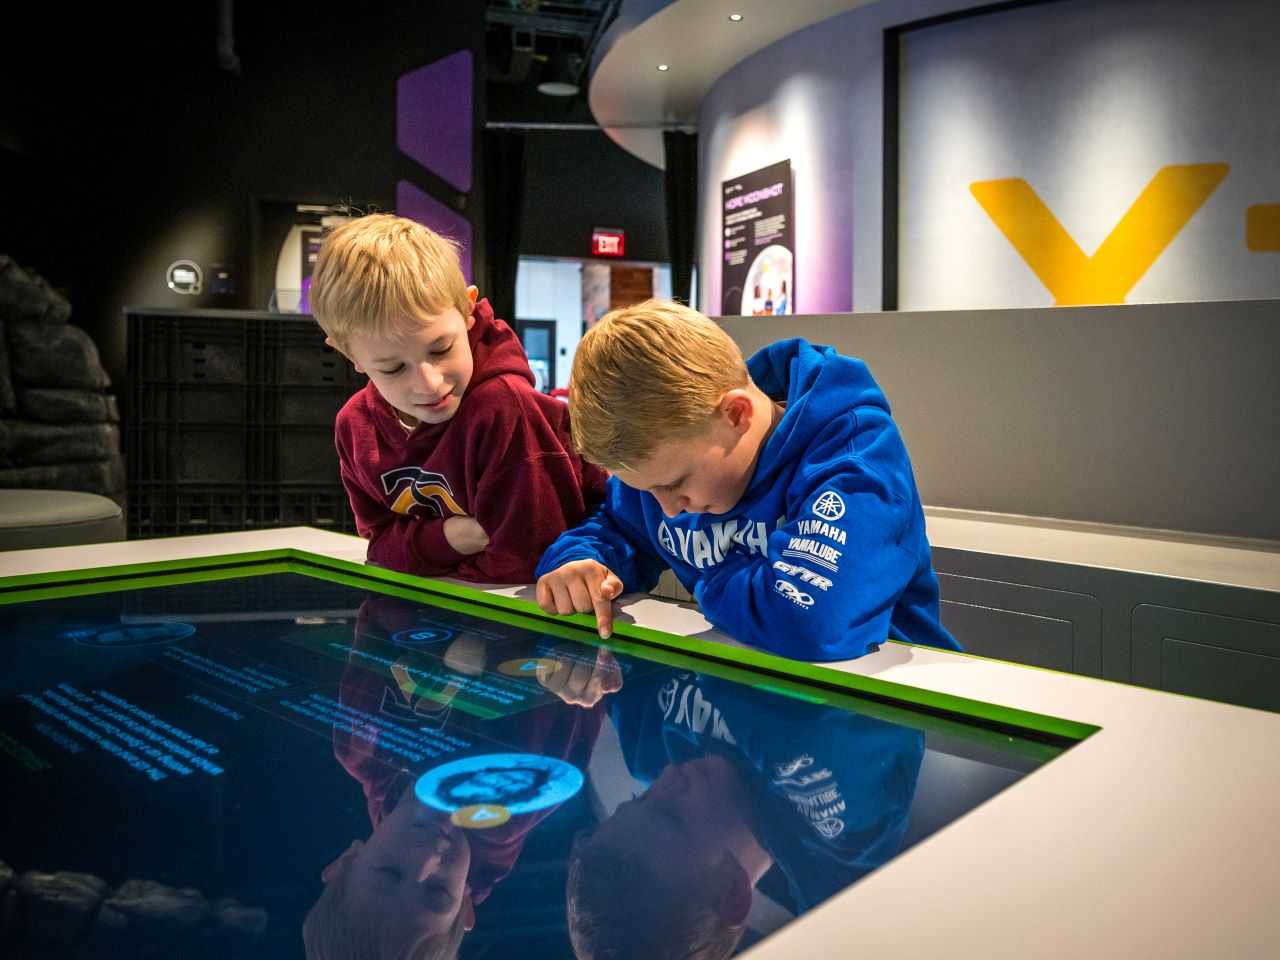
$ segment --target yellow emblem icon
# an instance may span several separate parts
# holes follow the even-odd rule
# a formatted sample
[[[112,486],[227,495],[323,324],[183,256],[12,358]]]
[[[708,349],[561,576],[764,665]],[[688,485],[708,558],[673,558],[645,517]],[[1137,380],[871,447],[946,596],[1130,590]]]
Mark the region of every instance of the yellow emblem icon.
[[[1056,305],[1110,304],[1123,303],[1125,297],[1226,176],[1230,167],[1224,163],[1170,165],[1160,169],[1092,256],[1087,256],[1027,182],[1019,178],[976,182],[970,185],[970,192],[1056,300]]]
[[[511,817],[510,811],[504,806],[493,804],[481,804],[462,807],[453,812],[450,819],[454,825],[464,829],[487,829],[499,826],[509,821]]]

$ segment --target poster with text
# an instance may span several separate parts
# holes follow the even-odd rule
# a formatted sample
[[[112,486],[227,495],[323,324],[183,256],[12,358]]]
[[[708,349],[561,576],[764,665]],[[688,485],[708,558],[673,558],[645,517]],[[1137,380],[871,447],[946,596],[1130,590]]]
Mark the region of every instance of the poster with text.
[[[794,313],[794,235],[791,167],[788,159],[722,183],[723,266],[721,315],[788,315]]]

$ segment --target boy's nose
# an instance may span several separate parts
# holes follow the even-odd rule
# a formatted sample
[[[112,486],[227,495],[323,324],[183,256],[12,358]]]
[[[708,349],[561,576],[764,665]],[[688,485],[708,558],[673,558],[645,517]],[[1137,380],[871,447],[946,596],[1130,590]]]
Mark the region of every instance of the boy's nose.
[[[425,852],[421,866],[418,872],[418,882],[424,882],[439,872],[444,858],[444,851],[437,845]]]
[[[418,881],[422,883],[438,873],[447,861],[455,858],[456,852],[455,848],[456,842],[445,830],[436,830],[421,844],[420,853],[423,859],[418,872]]]
[[[434,395],[438,392],[443,383],[443,378],[437,369],[429,363],[424,362],[418,365],[419,379],[423,393]]]
[[[658,496],[659,503],[665,515],[671,517],[675,517],[687,507],[689,502],[687,497],[670,494]]]

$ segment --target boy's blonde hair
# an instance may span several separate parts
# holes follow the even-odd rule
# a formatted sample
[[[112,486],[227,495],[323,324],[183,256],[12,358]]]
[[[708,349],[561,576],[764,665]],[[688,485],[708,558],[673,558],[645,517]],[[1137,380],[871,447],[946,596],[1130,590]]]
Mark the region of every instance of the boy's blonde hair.
[[[704,430],[726,391],[747,386],[751,382],[740,349],[718,325],[695,310],[673,301],[651,300],[610,312],[583,337],[575,356],[569,390],[572,438],[584,457],[611,470],[635,468],[661,443],[686,439]]]
[[[466,282],[460,267],[456,244],[412,220],[387,214],[371,214],[353,220],[334,229],[324,240],[314,268],[310,296],[312,312],[329,338],[345,351],[353,333],[394,337],[407,322],[438,314],[453,306],[465,317],[471,311]]]

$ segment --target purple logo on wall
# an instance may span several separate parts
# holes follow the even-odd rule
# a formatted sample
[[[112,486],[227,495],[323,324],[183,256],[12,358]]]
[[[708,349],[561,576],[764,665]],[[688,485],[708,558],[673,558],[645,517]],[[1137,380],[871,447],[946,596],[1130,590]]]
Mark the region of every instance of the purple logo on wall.
[[[397,145],[401,151],[461,192],[468,192],[472,187],[473,93],[474,65],[470,50],[461,50],[401,76],[397,82]],[[397,185],[396,208],[398,214],[422,223],[438,233],[459,243],[463,273],[470,281],[472,233],[469,221],[413,184],[402,180]]]

